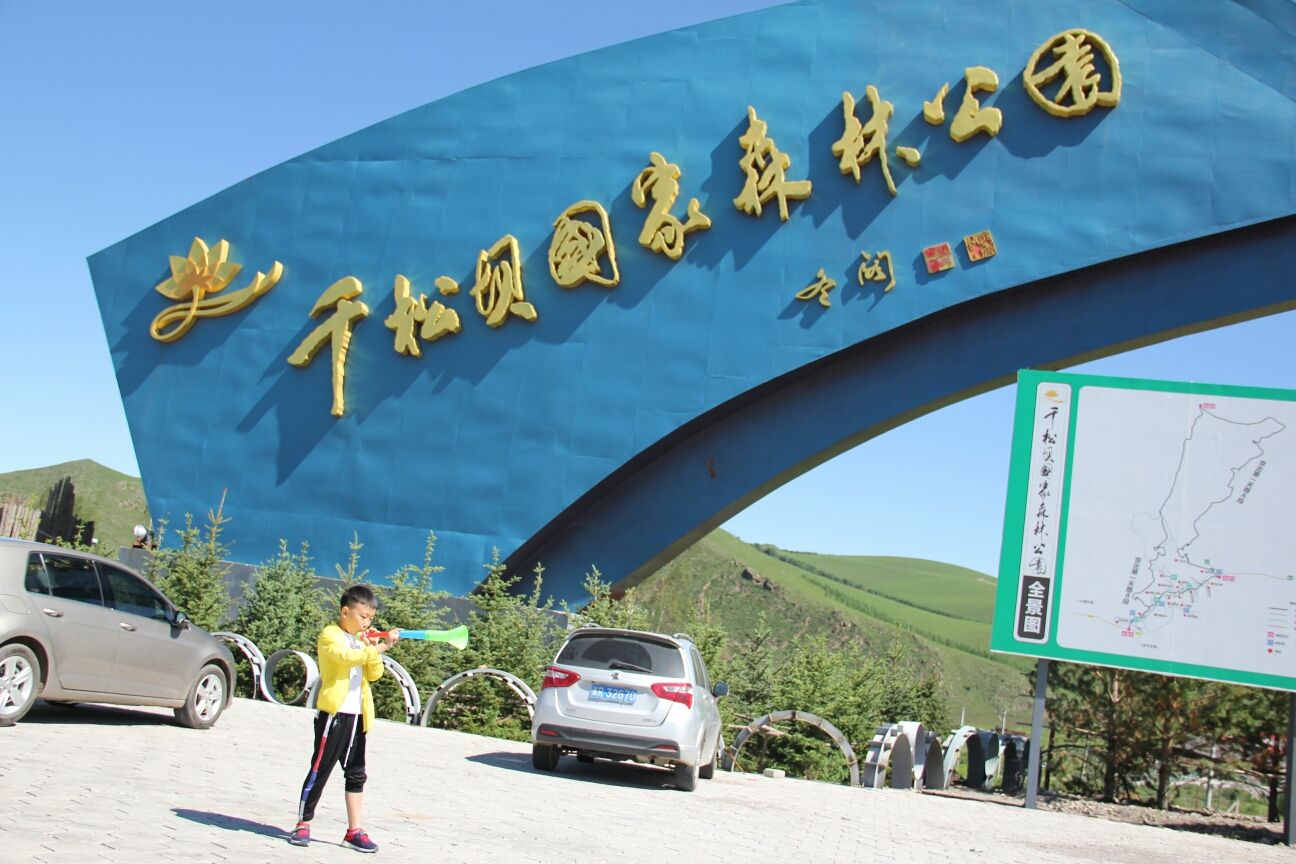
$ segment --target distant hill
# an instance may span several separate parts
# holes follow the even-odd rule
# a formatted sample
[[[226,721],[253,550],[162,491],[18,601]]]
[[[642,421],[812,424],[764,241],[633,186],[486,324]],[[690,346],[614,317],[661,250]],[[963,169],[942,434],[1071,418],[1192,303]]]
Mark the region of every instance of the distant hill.
[[[825,633],[832,645],[855,644],[870,654],[884,653],[897,639],[906,649],[915,672],[937,676],[954,724],[963,715],[968,723],[997,728],[1006,707],[1009,728],[1029,723],[1030,710],[1026,674],[1032,665],[1027,660],[988,653],[995,581],[984,574],[951,565],[916,559],[823,555],[785,551],[772,546],[749,544],[725,532],[716,530],[638,586],[637,594],[650,611],[654,627],[668,628],[690,617],[690,610],[702,606],[732,634],[748,633],[762,612],[783,644]]]
[[[62,478],[71,476],[75,489],[77,515],[82,521],[95,521],[95,533],[101,549],[112,550],[132,543],[132,530],[135,525],[148,522],[147,506],[140,478],[121,473],[90,460],[79,460],[56,465],[0,474],[0,495],[11,495],[38,508],[44,507],[49,489]]]

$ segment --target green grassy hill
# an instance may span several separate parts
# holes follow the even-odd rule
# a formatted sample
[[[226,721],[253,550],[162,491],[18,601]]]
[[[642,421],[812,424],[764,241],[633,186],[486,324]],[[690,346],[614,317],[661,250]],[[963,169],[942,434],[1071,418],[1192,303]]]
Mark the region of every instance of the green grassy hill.
[[[732,634],[748,632],[762,612],[783,643],[824,633],[833,645],[857,645],[870,654],[885,652],[896,640],[905,648],[914,671],[937,677],[953,724],[963,715],[968,723],[998,727],[1001,712],[1007,707],[1009,727],[1029,722],[1026,673],[1031,666],[1027,660],[988,654],[995,580],[974,571],[932,561],[788,553],[771,546],[752,546],[721,530],[710,534],[639,586],[637,596],[648,607],[655,628],[671,630],[702,608]]]
[[[84,521],[96,522],[95,533],[101,549],[112,551],[123,545],[131,545],[133,525],[148,522],[147,506],[140,479],[113,470],[90,460],[79,460],[57,465],[0,474],[0,495],[11,495],[38,508],[44,507],[49,489],[63,477],[72,477],[75,490],[77,516]]]

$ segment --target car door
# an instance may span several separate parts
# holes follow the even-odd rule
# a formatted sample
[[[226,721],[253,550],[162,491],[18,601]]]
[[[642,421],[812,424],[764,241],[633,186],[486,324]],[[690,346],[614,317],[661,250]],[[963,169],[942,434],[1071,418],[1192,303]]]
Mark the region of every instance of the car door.
[[[704,745],[713,741],[718,742],[720,733],[720,720],[715,696],[711,692],[711,683],[704,662],[695,647],[689,647],[697,685],[695,697],[703,718],[704,730],[703,739]],[[708,754],[704,752],[700,756],[705,759]]]
[[[114,662],[121,633],[117,614],[105,605],[99,580],[93,561],[70,554],[32,553],[29,557],[27,585],[36,609],[45,617],[59,685],[66,690],[116,693],[112,675]]]
[[[135,575],[123,569],[100,562],[96,565],[109,603],[116,613],[121,632],[113,674],[123,694],[151,698],[184,699],[198,667],[198,648],[187,629],[173,626],[171,605],[156,590]]]

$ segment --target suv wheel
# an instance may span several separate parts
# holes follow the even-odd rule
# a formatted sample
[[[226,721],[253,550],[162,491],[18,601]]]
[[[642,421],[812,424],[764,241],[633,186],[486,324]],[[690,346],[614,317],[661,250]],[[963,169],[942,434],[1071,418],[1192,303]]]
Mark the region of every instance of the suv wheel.
[[[531,749],[531,766],[538,768],[542,771],[552,771],[559,766],[559,758],[562,754],[561,750],[551,744],[532,744]]]
[[[676,788],[682,791],[691,792],[696,788],[699,775],[699,767],[696,765],[689,766],[689,765],[678,764],[674,766],[674,779]]]
[[[555,771],[561,753],[558,747],[538,743],[533,745],[532,754],[532,765],[537,769],[547,771]]]
[[[18,722],[30,709],[36,700],[40,688],[41,666],[37,656],[25,645],[14,643],[0,648],[0,726],[10,726]]]
[[[196,729],[205,729],[214,725],[223,710],[226,699],[226,680],[221,669],[213,663],[203,667],[191,689],[184,705],[174,710],[176,718],[182,725]]]
[[[719,757],[719,743],[713,754],[711,760],[699,768],[699,778],[708,780],[713,779]]]

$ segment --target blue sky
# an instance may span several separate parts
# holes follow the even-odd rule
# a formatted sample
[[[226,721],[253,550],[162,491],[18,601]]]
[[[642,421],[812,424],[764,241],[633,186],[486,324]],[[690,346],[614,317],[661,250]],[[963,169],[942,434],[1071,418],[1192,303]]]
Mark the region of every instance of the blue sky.
[[[8,409],[0,415],[0,472],[89,458],[128,474],[138,471],[85,261],[89,255],[264,169],[346,134],[458,90],[537,64],[642,36],[775,4],[769,0],[710,0],[705,4],[610,3],[588,6],[501,0],[479,4],[427,2],[227,2],[218,6],[139,0],[126,4],[89,2],[29,3],[0,0],[0,31],[7,37],[0,68],[5,103],[0,122],[0,360]],[[788,484],[730,521],[727,528],[747,540],[821,552],[900,555],[938,559],[993,573],[997,566],[1012,418],[1012,393],[1006,388],[942,410],[875,439]],[[1076,368],[1102,374],[1296,388],[1296,312],[1172,341]]]

